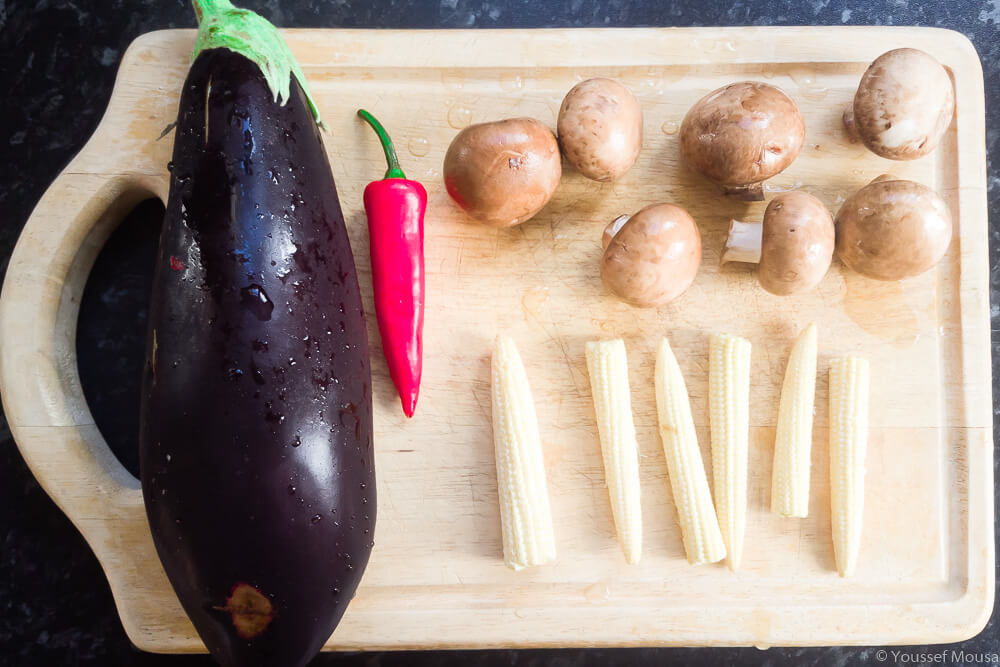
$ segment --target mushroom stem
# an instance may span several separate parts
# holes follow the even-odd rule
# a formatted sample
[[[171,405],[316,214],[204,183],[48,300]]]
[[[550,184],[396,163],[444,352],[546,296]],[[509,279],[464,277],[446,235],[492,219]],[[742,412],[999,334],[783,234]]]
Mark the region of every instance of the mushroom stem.
[[[759,264],[761,256],[762,233],[763,225],[759,223],[754,223],[731,220],[728,238],[720,263],[737,262]]]
[[[606,250],[609,244],[625,224],[627,223],[631,216],[629,215],[620,215],[605,227],[602,237],[602,249]]]
[[[757,182],[744,185],[734,186],[730,186],[726,185],[722,186],[724,195],[733,197],[733,198],[745,201],[764,201],[763,182]]]
[[[842,118],[843,125],[849,140],[853,143],[857,143],[861,141],[861,139],[857,129],[854,111],[853,101],[845,110],[843,113]]]

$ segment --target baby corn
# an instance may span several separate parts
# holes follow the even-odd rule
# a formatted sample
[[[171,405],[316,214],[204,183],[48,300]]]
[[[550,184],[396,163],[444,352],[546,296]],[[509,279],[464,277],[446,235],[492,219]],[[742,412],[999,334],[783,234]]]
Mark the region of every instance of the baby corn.
[[[655,370],[655,388],[659,428],[667,464],[670,483],[679,518],[685,550],[689,562],[694,565],[719,561],[725,557],[726,553],[698,444],[685,383],[668,341],[664,337],[659,344]]]
[[[740,565],[744,536],[747,495],[747,471],[749,424],[749,380],[751,345],[747,340],[727,334],[712,334],[710,342],[709,366],[710,420],[715,502],[720,527],[727,551],[729,568],[735,571]]]
[[[515,344],[509,337],[499,336],[496,340],[492,361],[492,414],[504,557],[506,565],[515,570],[548,562],[556,558],[552,521],[546,486],[544,463],[535,410],[525,371]]]
[[[869,368],[867,359],[849,355],[832,361],[829,378],[830,410],[830,455],[831,517],[836,565],[840,577],[851,576],[855,569],[860,541],[863,515],[865,460],[868,434]]]
[[[817,351],[817,329],[815,324],[809,324],[796,341],[791,352],[785,374],[780,399],[774,453],[771,501],[771,510],[774,514],[785,517],[804,517],[808,514],[813,416]]]
[[[642,527],[637,445],[630,400],[625,343],[618,339],[586,343],[586,356],[599,432],[606,478],[616,530],[626,561],[631,564],[640,561],[642,542]]]

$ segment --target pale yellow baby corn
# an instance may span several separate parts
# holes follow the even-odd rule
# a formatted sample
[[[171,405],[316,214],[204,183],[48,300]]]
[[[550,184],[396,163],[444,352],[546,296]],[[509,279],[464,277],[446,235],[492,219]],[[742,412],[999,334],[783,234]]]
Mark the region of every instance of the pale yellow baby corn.
[[[655,370],[655,388],[659,428],[668,468],[669,479],[682,533],[687,560],[694,565],[719,561],[725,557],[726,553],[698,444],[685,382],[668,342],[664,337],[659,344]]]
[[[830,458],[831,516],[835,557],[838,572],[841,577],[851,576],[855,570],[860,542],[863,514],[865,463],[868,433],[869,387],[869,365],[867,360],[853,355],[835,359],[830,367],[829,382],[830,406],[830,432],[829,436]]]
[[[514,341],[506,336],[497,336],[492,361],[492,414],[504,557],[505,563],[514,570],[542,564],[555,559],[556,553],[550,508],[546,485],[544,462],[536,414],[524,367]]]
[[[642,526],[637,443],[631,408],[626,351],[622,339],[587,342],[586,356],[602,451],[605,473],[616,530],[626,561],[631,564],[640,561],[642,544]]]
[[[801,333],[793,346],[785,373],[780,399],[774,453],[771,500],[771,512],[783,517],[808,517],[812,436],[817,352],[817,329],[815,324],[809,324]]]
[[[727,551],[727,564],[732,571],[738,569],[741,559],[744,537],[747,496],[747,472],[749,429],[749,387],[751,344],[747,340],[727,334],[713,334],[710,339],[709,378],[711,441],[715,502],[720,527]]]

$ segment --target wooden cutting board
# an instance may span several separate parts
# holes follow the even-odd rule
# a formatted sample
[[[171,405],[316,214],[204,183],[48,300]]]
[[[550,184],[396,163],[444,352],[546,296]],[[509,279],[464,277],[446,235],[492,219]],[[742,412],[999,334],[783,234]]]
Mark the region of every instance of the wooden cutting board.
[[[375,552],[361,587],[328,649],[456,647],[924,643],[962,640],[978,632],[991,614],[994,586],[993,497],[983,76],[973,45],[956,32],[907,28],[701,28],[675,29],[396,32],[343,30],[286,31],[332,131],[325,138],[357,259],[373,344],[379,513]],[[161,571],[150,537],[138,482],[113,457],[95,425],[80,388],[74,349],[76,315],[87,274],[103,242],[126,211],[144,197],[166,198],[172,134],[160,135],[174,119],[194,31],[163,31],[141,36],[125,54],[107,113],[92,139],[49,188],[27,223],[11,261],[0,304],[0,375],[5,413],[21,451],[39,481],[85,536],[106,571],[125,628],[137,647],[162,653],[204,650]],[[873,283],[835,264],[814,292],[775,298],[759,288],[752,270],[717,266],[730,217],[759,221],[765,204],[730,201],[678,163],[677,129],[687,108],[711,89],[742,79],[763,80],[785,89],[801,106],[809,132],[798,160],[769,184],[769,193],[802,187],[835,210],[856,189],[887,170],[941,191],[957,222],[951,248],[936,270],[902,283]],[[512,230],[471,225],[446,197],[440,177],[443,154],[458,128],[470,123],[526,114],[553,126],[562,97],[577,81],[593,76],[616,77],[634,90],[643,105],[645,142],[638,164],[618,183],[594,184],[567,168],[555,198],[536,218]],[[690,567],[685,560],[656,425],[652,377],[656,340],[669,335],[687,380],[700,441],[707,458],[707,338],[723,329],[753,341],[749,509],[743,568],[734,575],[722,565]],[[430,198],[426,229],[427,304],[425,377],[417,417],[405,422],[392,392],[374,323],[361,189],[385,170],[377,142],[353,113],[362,104],[377,114],[395,136],[407,174],[426,183]],[[502,564],[488,388],[490,345],[499,331],[517,340],[535,393],[560,556],[552,565],[514,574]],[[916,45],[946,65],[957,86],[957,117],[937,151],[921,160],[894,164],[844,140],[839,118],[868,62],[887,49]],[[705,241],[702,269],[685,297],[657,310],[636,310],[608,296],[598,276],[601,231],[611,218],[661,200],[681,204],[698,220]],[[864,533],[857,575],[844,581],[835,574],[830,532],[826,371],[830,357],[858,352],[872,360],[872,400]],[[586,371],[583,342],[613,335],[626,339],[640,453],[645,546],[641,564],[627,567],[615,540]],[[820,340],[810,517],[792,521],[769,514],[772,448],[779,390],[790,342],[810,320],[819,324]]]

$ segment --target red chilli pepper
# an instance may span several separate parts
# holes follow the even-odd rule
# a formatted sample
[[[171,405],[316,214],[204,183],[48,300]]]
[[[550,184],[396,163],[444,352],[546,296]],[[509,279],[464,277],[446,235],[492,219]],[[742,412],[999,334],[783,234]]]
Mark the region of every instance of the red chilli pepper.
[[[382,125],[369,113],[362,109],[357,112],[376,132],[384,150],[388,166],[384,179],[369,183],[364,192],[364,204],[368,221],[375,307],[384,353],[392,380],[399,393],[403,410],[407,417],[413,416],[417,402],[422,369],[422,337],[424,306],[424,246],[423,222],[427,201],[426,189],[419,182],[407,179],[400,168],[393,144]]]

